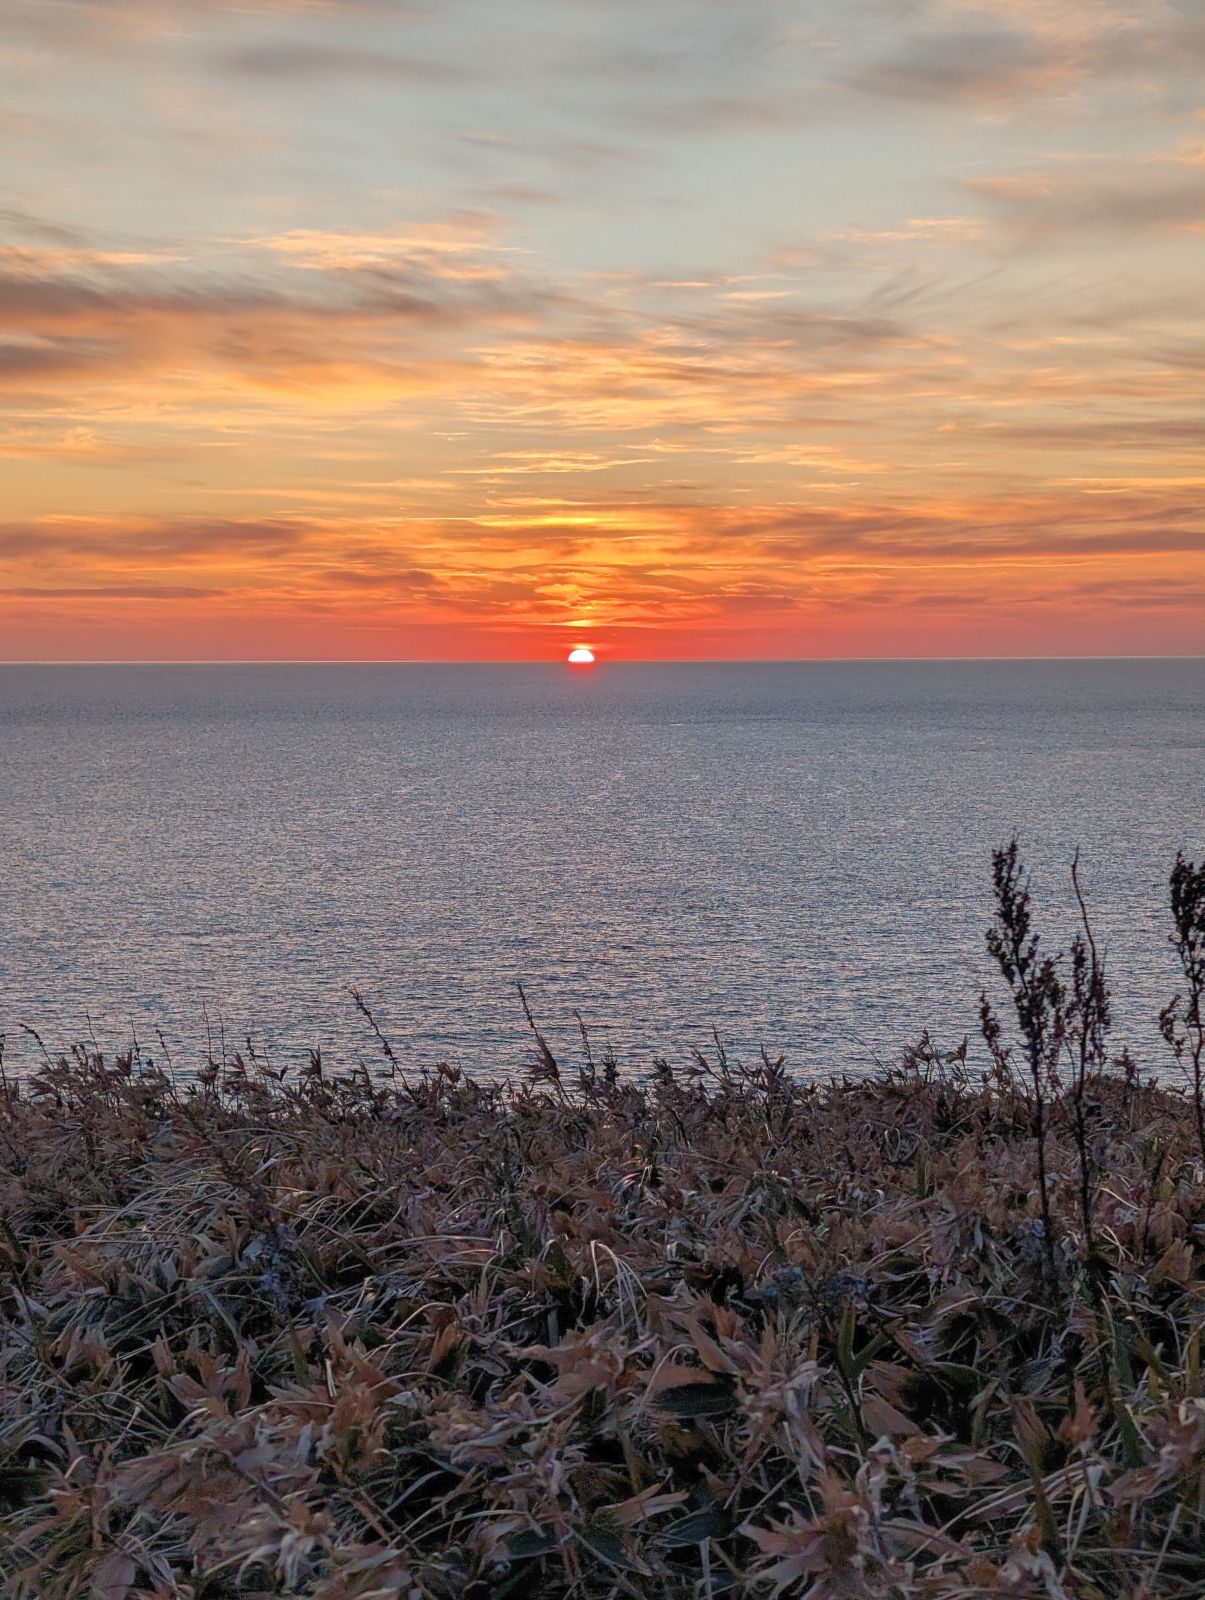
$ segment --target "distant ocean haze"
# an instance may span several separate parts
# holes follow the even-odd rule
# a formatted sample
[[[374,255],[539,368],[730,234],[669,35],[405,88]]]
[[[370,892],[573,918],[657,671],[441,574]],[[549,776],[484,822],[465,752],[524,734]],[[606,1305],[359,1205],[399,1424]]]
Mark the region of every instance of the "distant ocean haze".
[[[1053,947],[1066,948],[1074,928],[1069,866],[1077,846],[1098,937],[1107,950],[1119,1030],[1146,1067],[1168,1067],[1155,1019],[1177,985],[1165,884],[1177,848],[1205,856],[1205,661],[1145,661],[604,665],[586,673],[545,666],[0,666],[0,1019],[10,1061],[32,1061],[31,1023],[54,1049],[90,1033],[109,1049],[137,1037],[157,1057],[161,1029],[182,1071],[204,1056],[207,1028],[232,1051],[251,1040],[280,1066],[319,1046],[335,1066],[380,1054],[346,990],[360,987],[405,1066],[451,1060],[481,1074],[521,1073],[530,1044],[514,984],[520,980],[550,1045],[570,1064],[580,1057],[575,1011],[628,1071],[709,1046],[713,1027],[735,1055],[785,1051],[797,1072],[818,1077],[895,1055],[926,1027],[948,1048],[976,1029],[979,989],[1001,994],[982,941],[991,910],[990,852],[1016,830],[1033,873],[1038,925]]]

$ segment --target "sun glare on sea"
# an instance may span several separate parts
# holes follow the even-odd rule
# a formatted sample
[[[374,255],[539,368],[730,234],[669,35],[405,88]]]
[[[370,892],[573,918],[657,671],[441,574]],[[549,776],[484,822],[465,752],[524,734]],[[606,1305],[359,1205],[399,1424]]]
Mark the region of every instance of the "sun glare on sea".
[[[584,666],[595,664],[595,654],[588,648],[583,646],[574,648],[569,654],[567,659],[569,664]]]

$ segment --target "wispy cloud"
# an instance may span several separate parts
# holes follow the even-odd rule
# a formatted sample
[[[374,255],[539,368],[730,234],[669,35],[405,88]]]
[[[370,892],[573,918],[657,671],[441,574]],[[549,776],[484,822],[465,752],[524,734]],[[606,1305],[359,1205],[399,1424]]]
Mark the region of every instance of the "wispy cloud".
[[[342,78],[370,83],[375,82],[436,87],[461,80],[463,72],[450,63],[395,52],[352,48],[331,43],[280,40],[250,45],[224,52],[214,62],[218,68],[259,81],[308,82]]]
[[[1051,93],[1065,87],[1077,74],[1074,60],[1047,48],[1029,33],[997,29],[917,34],[901,51],[851,73],[846,82],[860,93],[873,98],[900,99],[926,105],[951,102],[993,108],[1015,104],[1017,100],[1036,93]]]
[[[963,180],[966,192],[985,201],[996,217],[1029,239],[1072,233],[1130,235],[1136,230],[1205,233],[1205,159],[1197,145],[1183,151],[1125,160],[1093,158],[1017,173],[977,176]]]

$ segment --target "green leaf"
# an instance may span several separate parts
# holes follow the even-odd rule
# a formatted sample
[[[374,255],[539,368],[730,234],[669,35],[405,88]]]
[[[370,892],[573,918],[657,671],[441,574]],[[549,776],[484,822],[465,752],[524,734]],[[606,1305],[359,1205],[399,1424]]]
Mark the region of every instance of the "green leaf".
[[[838,1364],[842,1372],[852,1381],[853,1375],[853,1338],[856,1325],[856,1315],[851,1301],[845,1301],[836,1335],[836,1355]]]
[[[932,1363],[930,1370],[949,1383],[952,1388],[964,1390],[973,1395],[978,1392],[982,1383],[982,1375],[973,1368],[962,1364],[943,1360]]]
[[[737,1397],[732,1385],[720,1382],[679,1384],[664,1390],[654,1398],[658,1407],[680,1417],[692,1418],[727,1415],[736,1408]]]
[[[880,1351],[892,1341],[886,1334],[880,1332],[872,1337],[864,1348],[854,1356],[854,1380],[860,1379]]]
[[[1112,1325],[1114,1356],[1117,1371],[1126,1392],[1132,1393],[1137,1385],[1131,1362],[1128,1348],[1121,1325],[1115,1320]]]
[[[590,1553],[609,1566],[621,1566],[645,1578],[653,1577],[653,1569],[630,1548],[615,1523],[592,1520],[578,1530],[578,1538]]]
[[[552,1534],[533,1529],[509,1536],[505,1541],[508,1552],[513,1559],[520,1560],[538,1557],[554,1551],[559,1545],[558,1539]]]
[[[1129,1407],[1122,1400],[1117,1400],[1114,1405],[1114,1411],[1125,1450],[1128,1464],[1133,1467],[1141,1465],[1146,1458],[1146,1453],[1141,1435],[1134,1421]]]
[[[712,1506],[694,1512],[668,1525],[658,1533],[653,1543],[668,1547],[680,1547],[703,1543],[712,1539],[723,1539],[732,1531],[733,1521],[729,1513],[720,1507]]]
[[[1063,1559],[1063,1546],[1058,1524],[1038,1470],[1036,1466],[1032,1470],[1032,1481],[1035,1505],[1035,1519],[1042,1536],[1042,1543],[1048,1554],[1057,1562],[1061,1563]]]

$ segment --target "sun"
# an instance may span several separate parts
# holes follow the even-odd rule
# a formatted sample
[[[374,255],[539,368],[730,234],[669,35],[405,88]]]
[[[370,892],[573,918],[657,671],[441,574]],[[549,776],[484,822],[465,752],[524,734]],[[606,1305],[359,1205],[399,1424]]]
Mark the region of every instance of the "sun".
[[[585,666],[595,664],[595,657],[593,651],[586,647],[580,646],[573,649],[569,654],[567,659],[569,664]]]

